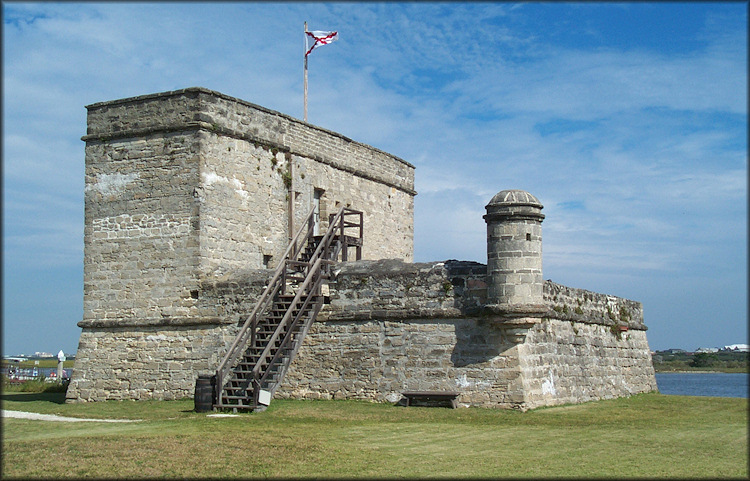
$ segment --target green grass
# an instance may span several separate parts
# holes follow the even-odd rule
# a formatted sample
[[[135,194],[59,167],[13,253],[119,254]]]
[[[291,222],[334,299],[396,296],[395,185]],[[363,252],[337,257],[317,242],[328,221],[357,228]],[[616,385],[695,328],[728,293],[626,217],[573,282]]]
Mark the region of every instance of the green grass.
[[[213,477],[236,478],[279,477],[355,478],[586,477],[642,478],[647,477],[748,477],[747,399],[676,396],[645,394],[628,398],[534,410],[525,413],[487,409],[406,408],[392,405],[352,401],[274,401],[267,411],[230,418],[211,418],[193,411],[193,400],[64,404],[61,393],[11,394],[3,394],[3,408],[86,418],[127,418],[144,420],[137,423],[66,423],[3,419],[3,478],[74,478]]]
[[[42,378],[38,378],[17,383],[8,382],[4,376],[0,376],[2,383],[2,390],[7,393],[14,392],[40,393],[42,392],[53,393],[51,392],[65,393],[69,382],[47,382]]]

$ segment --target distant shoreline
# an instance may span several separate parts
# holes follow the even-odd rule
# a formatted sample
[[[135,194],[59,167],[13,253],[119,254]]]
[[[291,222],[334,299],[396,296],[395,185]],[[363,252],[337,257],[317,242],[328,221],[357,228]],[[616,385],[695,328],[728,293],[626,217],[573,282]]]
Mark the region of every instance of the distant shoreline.
[[[750,362],[750,353],[746,352],[722,351],[706,353],[671,352],[657,351],[652,354],[653,365],[656,372],[678,372],[682,373],[693,372],[734,373],[748,373]]]

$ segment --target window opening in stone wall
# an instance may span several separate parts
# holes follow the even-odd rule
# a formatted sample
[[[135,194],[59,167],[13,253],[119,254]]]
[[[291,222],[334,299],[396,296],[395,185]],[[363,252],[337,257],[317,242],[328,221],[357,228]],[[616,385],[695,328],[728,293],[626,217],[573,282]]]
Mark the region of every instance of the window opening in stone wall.
[[[527,241],[531,241],[531,235],[530,233],[526,233],[526,239]]]
[[[313,201],[314,213],[314,235],[320,235],[320,230],[321,203],[321,199],[324,194],[325,190],[315,188],[314,191]]]
[[[271,255],[263,255],[263,265],[266,269],[270,268],[271,261],[273,256]]]

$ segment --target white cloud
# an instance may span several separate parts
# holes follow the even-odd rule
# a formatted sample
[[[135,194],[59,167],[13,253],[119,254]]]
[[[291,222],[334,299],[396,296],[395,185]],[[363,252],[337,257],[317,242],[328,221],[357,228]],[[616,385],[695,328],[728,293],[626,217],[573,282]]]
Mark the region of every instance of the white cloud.
[[[726,44],[708,43],[704,49],[678,56],[671,56],[637,50],[627,51],[610,49],[594,50],[577,50],[547,46],[542,55],[519,64],[515,64],[498,60],[488,60],[470,76],[452,83],[449,92],[466,98],[472,108],[485,109],[489,106],[497,112],[519,112],[576,119],[599,119],[617,112],[639,110],[645,108],[667,108],[677,110],[722,111],[740,114],[747,113],[747,78],[744,52]],[[738,44],[746,42],[746,35],[738,30],[732,40]]]

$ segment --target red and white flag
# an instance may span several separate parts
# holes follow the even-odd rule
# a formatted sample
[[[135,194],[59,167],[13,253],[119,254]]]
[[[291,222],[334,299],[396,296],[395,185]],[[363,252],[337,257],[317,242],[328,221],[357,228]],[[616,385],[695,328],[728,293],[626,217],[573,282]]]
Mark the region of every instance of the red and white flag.
[[[321,46],[329,44],[338,39],[338,32],[336,31],[331,32],[323,31],[306,31],[306,46],[307,50],[304,57],[306,57],[315,49]],[[310,40],[312,40],[312,46],[308,45]]]

